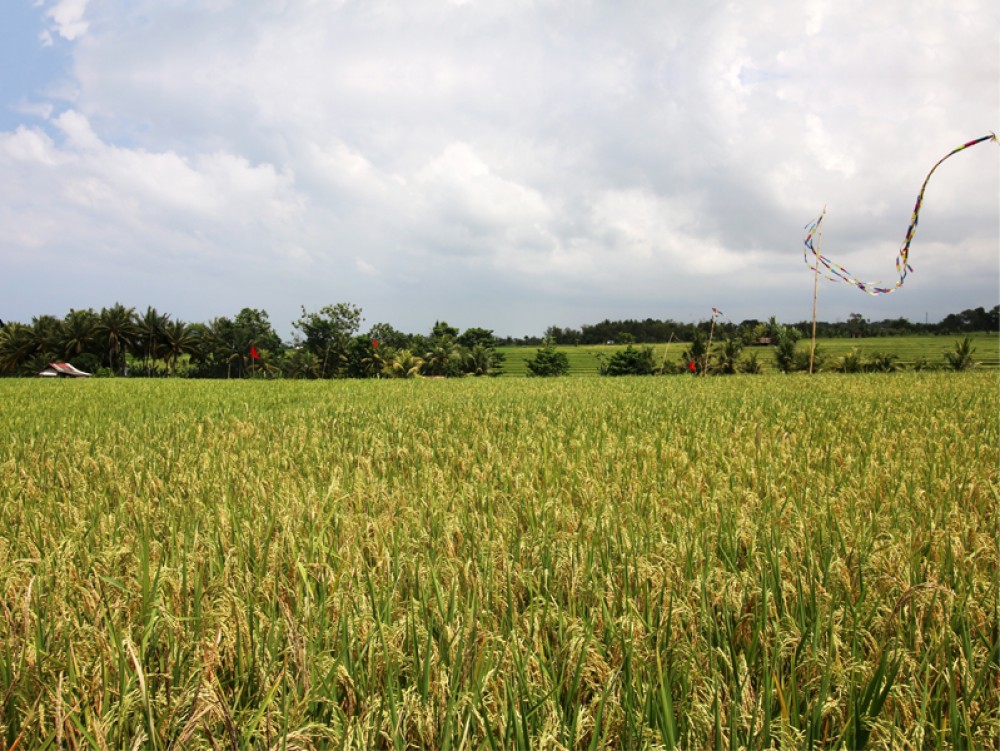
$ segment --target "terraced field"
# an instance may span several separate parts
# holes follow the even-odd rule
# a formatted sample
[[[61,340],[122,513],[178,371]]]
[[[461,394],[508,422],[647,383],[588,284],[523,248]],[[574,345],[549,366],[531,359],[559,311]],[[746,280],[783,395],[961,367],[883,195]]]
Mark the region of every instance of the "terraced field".
[[[877,353],[889,353],[895,355],[902,366],[907,367],[922,359],[932,367],[944,367],[944,352],[953,349],[960,336],[913,336],[909,337],[880,337],[853,339],[818,339],[819,350],[832,362],[855,349],[866,355]],[[621,349],[623,345],[582,345],[558,347],[569,357],[570,369],[569,375],[597,375],[599,366],[598,354],[608,356],[615,351]],[[997,368],[1000,364],[1000,337],[990,334],[975,334],[970,336],[975,350],[974,360],[983,368]],[[521,376],[527,375],[525,361],[535,356],[537,347],[503,347],[499,349],[507,356],[504,375]],[[659,364],[666,357],[669,362],[678,362],[686,345],[675,341],[669,345],[654,345],[654,359]],[[773,347],[751,347],[744,350],[745,354],[755,352],[765,371],[774,371]],[[808,351],[809,341],[805,340],[798,342],[799,350]]]

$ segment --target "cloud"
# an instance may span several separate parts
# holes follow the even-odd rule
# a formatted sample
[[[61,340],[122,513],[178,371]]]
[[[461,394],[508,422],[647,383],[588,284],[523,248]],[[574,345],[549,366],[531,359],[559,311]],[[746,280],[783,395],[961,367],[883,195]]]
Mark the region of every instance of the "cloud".
[[[4,238],[16,245],[22,243],[43,256],[57,257],[69,247],[88,242],[84,250],[95,265],[114,259],[125,266],[151,263],[169,273],[170,263],[230,264],[237,249],[250,250],[260,259],[273,252],[267,240],[282,242],[295,235],[290,229],[303,211],[303,198],[294,191],[291,177],[268,164],[252,165],[243,157],[222,152],[183,157],[173,152],[155,152],[111,146],[96,135],[87,117],[70,109],[52,121],[63,138],[58,143],[41,129],[22,127],[12,134],[0,134],[0,166],[14,179],[0,190],[0,214],[13,237]]]
[[[401,327],[417,330],[441,317],[518,334],[538,330],[565,315],[675,315],[713,305],[755,316],[806,317],[812,291],[801,263],[801,228],[827,205],[825,251],[860,275],[889,274],[920,183],[930,166],[951,147],[997,127],[996,9],[980,0],[889,2],[872,9],[855,2],[767,3],[580,4],[571,15],[555,0],[511,3],[270,0],[62,0],[46,9],[52,33],[73,42],[73,88],[30,107],[45,123],[0,134],[0,165],[14,176],[0,196],[10,251],[48,259],[112,253],[137,294],[162,295],[188,317],[202,317],[206,299],[196,279],[214,280],[213,304],[266,306],[277,321],[307,306],[349,299]],[[934,178],[911,259],[918,270],[896,301],[873,301],[843,288],[829,291],[831,317],[854,309],[946,313],[974,298],[987,305],[996,299],[997,174],[991,145],[951,159]],[[93,285],[93,305],[114,294],[78,260]],[[129,266],[153,264],[159,275],[128,277]]]
[[[58,0],[55,5],[46,11],[46,17],[51,20],[54,30],[67,41],[74,41],[78,39],[88,31],[89,24],[85,17],[89,0]],[[47,34],[42,40],[48,44],[52,43],[51,36]]]

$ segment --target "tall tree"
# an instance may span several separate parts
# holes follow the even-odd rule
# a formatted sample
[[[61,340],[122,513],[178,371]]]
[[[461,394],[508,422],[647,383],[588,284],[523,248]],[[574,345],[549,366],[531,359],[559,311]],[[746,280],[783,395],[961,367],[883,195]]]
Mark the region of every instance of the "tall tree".
[[[426,374],[430,375],[451,377],[461,375],[463,363],[465,356],[463,349],[451,334],[445,333],[433,339],[429,349],[424,356]]]
[[[186,354],[191,355],[197,355],[199,351],[199,340],[195,327],[180,320],[170,320],[163,328],[162,334],[163,340],[163,351],[169,374],[173,375],[176,371],[177,365],[181,357]]]
[[[302,317],[292,325],[302,334],[303,339],[301,345],[305,350],[314,354],[321,363],[320,370],[322,377],[327,378],[341,376],[345,374],[349,358],[349,352],[351,341],[358,331],[362,320],[360,307],[347,303],[326,306],[317,312],[309,312],[302,306]]]
[[[4,328],[0,330],[0,374],[25,374],[30,368],[30,364],[38,350],[38,342],[34,331],[31,326],[14,322],[6,324]]]
[[[96,323],[96,335],[104,341],[108,364],[112,372],[124,374],[125,358],[125,353],[139,333],[136,325],[134,308],[127,308],[118,302],[110,308],[103,308]]]
[[[161,356],[164,339],[164,330],[170,319],[170,315],[158,313],[155,308],[149,306],[143,315],[138,318],[136,323],[137,333],[136,338],[133,343],[134,354],[142,359],[146,366],[147,376],[152,374],[153,361]]]
[[[92,347],[96,342],[98,317],[92,309],[77,310],[71,309],[63,321],[63,328],[62,353],[65,358],[70,359],[91,351]]]

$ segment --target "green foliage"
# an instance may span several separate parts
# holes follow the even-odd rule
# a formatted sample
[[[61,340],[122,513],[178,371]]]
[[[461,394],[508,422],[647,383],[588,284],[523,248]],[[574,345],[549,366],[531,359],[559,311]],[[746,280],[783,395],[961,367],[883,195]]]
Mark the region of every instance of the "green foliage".
[[[96,328],[97,335],[104,345],[102,348],[107,352],[106,362],[111,374],[124,375],[126,353],[135,341],[138,335],[135,310],[117,303],[110,308],[102,309],[97,321]]]
[[[865,359],[859,349],[855,348],[840,358],[834,369],[840,372],[847,373],[859,373],[865,371]]]
[[[696,329],[693,333],[691,342],[688,346],[682,353],[681,359],[684,372],[694,372],[696,374],[700,374],[705,370],[708,352],[707,339],[706,335],[701,331]],[[694,370],[691,371],[691,364],[694,363]]]
[[[810,352],[811,342],[804,342],[805,346],[800,346],[796,348],[794,353],[792,370],[804,372],[808,372],[810,367]],[[823,347],[817,344],[813,358],[813,373],[818,372],[823,369],[827,359],[825,351]]]
[[[774,332],[775,345],[774,350],[774,359],[777,369],[784,374],[794,371],[801,365],[801,361],[796,361],[796,344],[800,335],[797,330],[789,327],[777,326]]]
[[[386,347],[394,349],[400,349],[408,346],[410,342],[410,336],[397,330],[388,323],[377,323],[372,326],[367,334],[369,338],[377,341],[380,347]]]
[[[881,372],[886,373],[897,372],[900,367],[896,355],[885,352],[874,352],[869,357],[867,367],[868,372]]]
[[[305,350],[315,355],[320,364],[320,378],[342,377],[346,374],[350,359],[349,352],[352,340],[359,330],[362,318],[360,308],[349,303],[338,303],[334,305],[327,305],[317,312],[308,312],[303,306],[301,318],[292,324],[298,330],[303,338],[301,345]]]
[[[280,358],[279,365],[283,377],[291,379],[315,379],[321,377],[322,371],[320,359],[314,354],[300,347],[287,349]]]
[[[743,340],[737,336],[731,336],[724,339],[715,356],[715,371],[724,374],[734,374],[740,372],[740,359],[744,346]]]
[[[564,376],[569,371],[569,362],[566,354],[556,349],[551,340],[546,340],[543,347],[538,349],[534,357],[525,362],[529,376],[540,377]]]
[[[745,356],[739,364],[739,371],[745,374],[759,374],[763,372],[763,367],[759,360],[757,353],[752,351]]]
[[[463,374],[463,369],[465,354],[461,346],[451,333],[441,333],[432,339],[430,347],[423,356],[424,362],[423,374],[433,376],[455,377]]]
[[[502,374],[506,356],[502,353],[497,351],[492,345],[481,341],[474,344],[466,353],[465,371],[470,375],[477,376],[498,376]]]
[[[619,350],[613,353],[604,365],[602,374],[609,376],[642,375],[652,375],[655,368],[652,347],[645,347],[637,348],[630,344],[623,350]]]
[[[404,379],[415,378],[421,374],[421,370],[424,365],[424,360],[407,349],[402,349],[393,352],[390,359],[388,359],[383,372],[391,378],[400,378]]]
[[[962,371],[974,366],[973,355],[976,350],[972,345],[969,337],[965,337],[961,340],[955,342],[954,349],[944,353],[945,360],[949,368],[956,371]]]

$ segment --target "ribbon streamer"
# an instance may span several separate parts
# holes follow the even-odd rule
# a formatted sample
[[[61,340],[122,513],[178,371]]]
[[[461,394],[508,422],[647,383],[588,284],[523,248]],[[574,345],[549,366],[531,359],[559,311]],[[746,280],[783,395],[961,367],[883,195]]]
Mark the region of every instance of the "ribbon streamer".
[[[820,230],[825,213],[825,208],[821,215],[806,227],[803,256],[806,264],[812,271],[821,271],[826,279],[846,282],[871,295],[889,294],[902,286],[909,272],[913,271],[908,261],[910,246],[915,233],[926,187],[936,169],[950,157],[972,146],[987,141],[997,142],[997,135],[991,134],[966,143],[950,152],[939,160],[926,176],[916,200],[910,224],[896,260],[896,268],[899,279],[893,286],[881,286],[882,282],[864,282],[855,277],[843,267],[818,251],[814,246],[814,238]],[[813,258],[813,262],[808,258],[811,251]],[[820,265],[827,271],[822,271]]]

